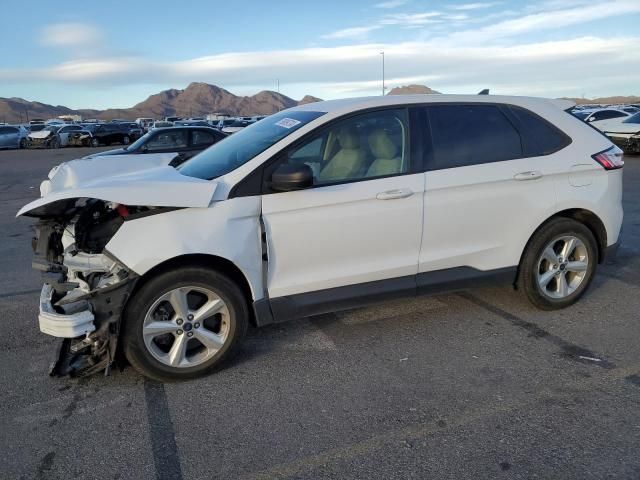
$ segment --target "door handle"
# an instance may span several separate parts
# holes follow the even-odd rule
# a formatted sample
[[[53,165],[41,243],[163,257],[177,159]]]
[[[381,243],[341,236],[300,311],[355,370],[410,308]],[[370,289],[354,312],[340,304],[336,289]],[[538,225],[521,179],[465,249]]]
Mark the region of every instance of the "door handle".
[[[413,191],[409,189],[393,189],[395,190],[390,190],[378,193],[376,196],[376,199],[381,200],[387,200],[407,198],[413,195]]]
[[[526,172],[522,172],[515,175],[513,176],[514,180],[523,181],[529,180],[533,180],[541,178],[544,175],[539,171],[528,171]]]

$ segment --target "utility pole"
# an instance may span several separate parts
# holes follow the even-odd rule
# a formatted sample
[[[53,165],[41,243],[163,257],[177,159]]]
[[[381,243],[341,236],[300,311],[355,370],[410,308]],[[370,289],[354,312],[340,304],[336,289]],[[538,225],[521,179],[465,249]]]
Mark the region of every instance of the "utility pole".
[[[383,95],[384,97],[386,88],[385,83],[385,52],[381,50],[380,54],[382,57],[382,97]]]
[[[280,83],[279,79],[276,79],[277,83],[277,93],[280,94]]]

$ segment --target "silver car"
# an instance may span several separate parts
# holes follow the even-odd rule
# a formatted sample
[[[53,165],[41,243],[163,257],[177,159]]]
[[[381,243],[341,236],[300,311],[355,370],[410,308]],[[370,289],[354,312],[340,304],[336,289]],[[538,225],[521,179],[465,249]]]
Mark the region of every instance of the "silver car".
[[[0,126],[0,149],[5,148],[26,148],[26,141],[27,131],[21,126]]]

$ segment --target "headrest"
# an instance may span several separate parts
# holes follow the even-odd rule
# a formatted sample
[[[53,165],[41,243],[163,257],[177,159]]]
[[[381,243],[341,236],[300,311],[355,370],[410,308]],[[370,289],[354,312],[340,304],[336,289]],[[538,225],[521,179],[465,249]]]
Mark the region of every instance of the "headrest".
[[[392,159],[396,157],[398,149],[397,145],[391,140],[385,130],[381,129],[376,129],[368,136],[368,142],[373,156],[378,159]]]
[[[359,148],[360,144],[360,140],[357,131],[353,128],[346,127],[342,127],[339,131],[337,136],[341,149],[355,149]]]

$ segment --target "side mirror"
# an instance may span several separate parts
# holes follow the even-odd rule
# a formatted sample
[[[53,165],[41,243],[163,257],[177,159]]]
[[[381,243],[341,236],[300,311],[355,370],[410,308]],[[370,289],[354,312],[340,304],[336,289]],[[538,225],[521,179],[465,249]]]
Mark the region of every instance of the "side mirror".
[[[303,189],[313,185],[313,172],[310,166],[305,164],[297,165],[283,164],[272,174],[271,181],[271,188],[276,191],[283,191],[283,192]]]

